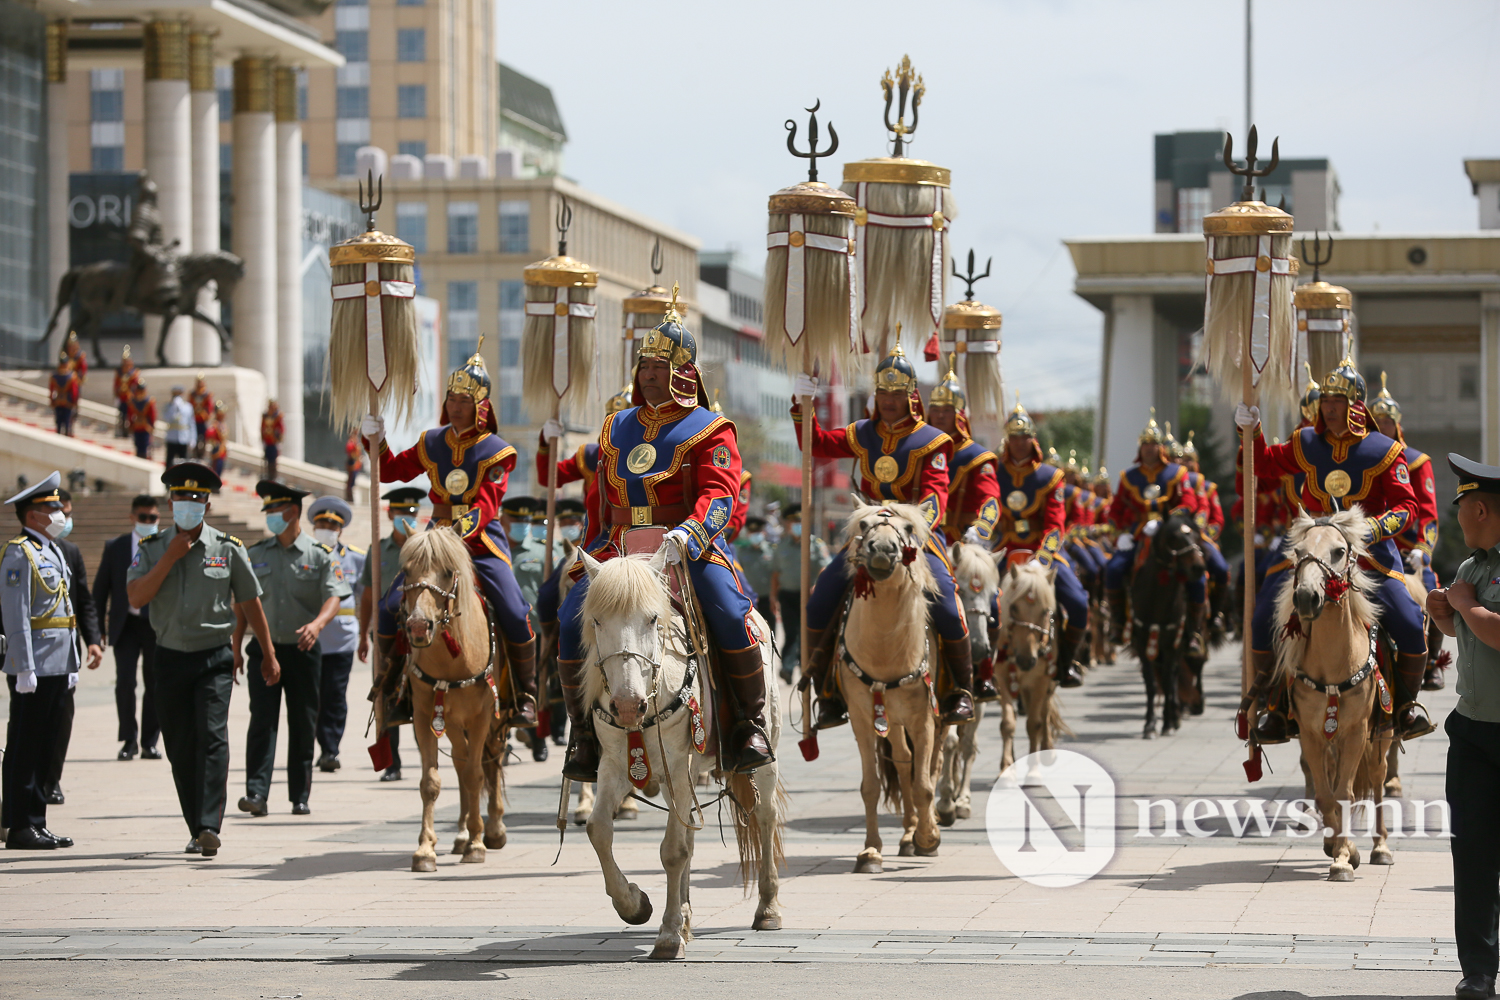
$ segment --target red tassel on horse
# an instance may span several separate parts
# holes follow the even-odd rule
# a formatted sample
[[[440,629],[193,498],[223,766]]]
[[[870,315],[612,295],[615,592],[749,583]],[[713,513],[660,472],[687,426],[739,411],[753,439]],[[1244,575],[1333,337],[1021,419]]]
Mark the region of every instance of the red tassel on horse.
[[[1350,586],[1349,580],[1330,576],[1325,581],[1325,596],[1329,601],[1337,603],[1343,599]]]
[[[457,658],[461,656],[461,647],[457,640],[454,638],[449,630],[445,629],[442,633],[442,638],[451,656]]]
[[[853,584],[853,593],[856,598],[865,599],[873,596],[874,591],[873,582],[865,566],[862,564],[857,566]]]
[[[1282,628],[1282,635],[1287,638],[1298,637],[1304,635],[1299,616],[1294,613],[1291,616]]]
[[[903,547],[902,560],[903,564],[908,566],[915,560],[917,553],[917,548],[913,546]]]

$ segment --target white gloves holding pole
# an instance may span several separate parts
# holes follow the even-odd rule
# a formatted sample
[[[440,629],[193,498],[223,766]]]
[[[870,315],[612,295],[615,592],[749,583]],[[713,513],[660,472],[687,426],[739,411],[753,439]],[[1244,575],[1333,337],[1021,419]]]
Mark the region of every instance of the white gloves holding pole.
[[[542,428],[542,434],[544,439],[549,441],[563,437],[565,429],[561,422],[555,419],[549,419],[544,424]]]
[[[1257,406],[1248,406],[1242,402],[1236,406],[1234,421],[1239,428],[1251,428],[1260,422],[1260,412]]]
[[[362,437],[368,440],[370,448],[374,449],[385,436],[385,422],[383,417],[373,414],[367,414],[362,418],[360,430]]]
[[[819,382],[817,377],[798,372],[794,377],[793,396],[799,399],[806,396],[814,397],[818,394]]]

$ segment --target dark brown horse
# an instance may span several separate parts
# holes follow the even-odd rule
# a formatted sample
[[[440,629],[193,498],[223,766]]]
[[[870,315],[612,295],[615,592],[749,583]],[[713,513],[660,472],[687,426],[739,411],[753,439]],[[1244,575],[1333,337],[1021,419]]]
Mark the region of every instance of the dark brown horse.
[[[1163,702],[1161,734],[1170,734],[1180,727],[1182,708],[1178,687],[1190,636],[1189,610],[1186,591],[1188,581],[1204,575],[1204,560],[1195,543],[1197,531],[1191,514],[1179,509],[1162,520],[1134,572],[1130,590],[1132,619],[1131,642],[1142,668],[1147,700],[1143,738],[1150,739],[1157,735],[1156,698],[1159,691]]]

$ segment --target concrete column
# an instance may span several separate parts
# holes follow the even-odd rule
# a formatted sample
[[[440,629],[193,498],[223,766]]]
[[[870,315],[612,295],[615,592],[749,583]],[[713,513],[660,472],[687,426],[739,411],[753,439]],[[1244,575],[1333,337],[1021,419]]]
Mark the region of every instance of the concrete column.
[[[1484,291],[1481,295],[1480,381],[1481,425],[1481,461],[1486,464],[1500,464],[1500,293]]]
[[[297,112],[297,72],[295,68],[280,66],[275,71],[277,224],[278,378],[281,389],[279,404],[284,415],[285,433],[282,452],[290,459],[304,459],[304,411],[301,265],[302,253],[302,132]]]
[[[272,112],[272,59],[254,56],[242,56],[234,61],[234,110],[232,128],[232,217],[233,251],[244,260],[245,274],[235,290],[233,344],[234,364],[262,372],[266,379],[268,397],[279,398],[276,280],[276,180],[275,125]]]
[[[192,226],[191,118],[188,79],[187,25],[179,21],[147,21],[144,30],[144,155],[146,174],[156,183],[165,241],[177,241],[176,253],[184,255],[193,251]],[[182,316],[173,322],[171,329],[159,332],[166,341],[166,361],[175,367],[192,363],[192,320]],[[157,345],[148,338],[148,351],[154,359]]]
[[[215,86],[213,36],[209,32],[193,31],[189,38],[189,80],[191,109],[192,239],[195,252],[202,253],[220,249],[220,162],[219,158],[220,114],[218,92]],[[221,344],[217,331],[206,324],[195,322],[192,328],[192,361],[195,366],[219,366],[222,362]],[[208,288],[199,296],[198,311],[216,320],[221,314],[215,288]]]
[[[67,21],[52,21],[47,24],[45,58],[47,114],[47,167],[48,312],[54,307],[58,287],[70,264],[70,228],[68,219],[69,179],[67,108]],[[71,326],[70,308],[64,307],[46,353],[46,365],[54,362]]]
[[[1099,442],[1095,461],[1100,457],[1115,477],[1134,462],[1138,432],[1147,421],[1150,407],[1155,406],[1155,317],[1152,297],[1148,295],[1116,295],[1112,299],[1108,316],[1101,390]]]

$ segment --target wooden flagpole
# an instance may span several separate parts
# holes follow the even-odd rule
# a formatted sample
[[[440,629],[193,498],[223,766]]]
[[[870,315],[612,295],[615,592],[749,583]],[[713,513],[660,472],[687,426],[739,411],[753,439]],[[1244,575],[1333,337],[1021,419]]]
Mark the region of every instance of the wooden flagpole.
[[[1242,428],[1242,487],[1244,572],[1242,666],[1242,697],[1248,695],[1254,678],[1251,629],[1256,600],[1255,543],[1256,511],[1259,493],[1255,470],[1255,425]],[[1256,405],[1250,333],[1248,329],[1242,339],[1242,401],[1248,407]]]
[[[546,530],[544,560],[544,579],[550,578],[553,570],[553,550],[555,535],[555,519],[557,486],[557,450],[561,439],[557,437],[548,438],[548,466],[546,504]],[[552,421],[558,421],[560,413],[560,400],[553,400]]]
[[[811,651],[808,647],[809,629],[807,610],[811,587],[811,526],[810,522],[813,476],[813,461],[815,414],[815,395],[803,395],[801,399],[802,421],[802,529],[800,539],[800,597],[801,605],[799,647],[799,666],[804,670],[810,661]],[[811,376],[810,344],[808,338],[803,337],[803,373]]]

